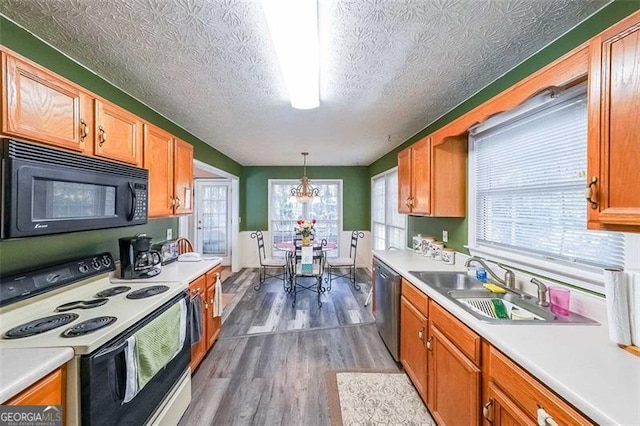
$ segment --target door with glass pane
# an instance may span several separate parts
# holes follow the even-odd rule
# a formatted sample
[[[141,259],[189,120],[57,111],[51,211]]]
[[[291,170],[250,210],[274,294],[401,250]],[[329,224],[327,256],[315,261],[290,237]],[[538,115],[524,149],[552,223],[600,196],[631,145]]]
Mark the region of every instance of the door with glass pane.
[[[196,183],[196,198],[197,202],[195,218],[196,222],[196,241],[197,251],[208,256],[217,256],[223,258],[223,264],[229,264],[231,255],[231,219],[230,215],[231,207],[231,184],[228,180],[198,179]]]

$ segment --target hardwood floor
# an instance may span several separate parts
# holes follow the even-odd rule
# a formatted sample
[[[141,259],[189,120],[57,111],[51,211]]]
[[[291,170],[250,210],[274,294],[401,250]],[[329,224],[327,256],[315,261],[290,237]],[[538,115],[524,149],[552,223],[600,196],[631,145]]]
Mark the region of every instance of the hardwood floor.
[[[230,277],[223,285],[223,293],[228,295],[229,304],[223,315],[223,333],[192,378],[192,403],[181,420],[180,425],[330,425],[326,373],[335,370],[399,370],[377,333],[370,307],[363,307],[370,285],[370,277],[366,271],[358,271],[358,281],[363,287],[357,293],[347,280],[335,282],[331,293],[323,298],[323,305],[320,309],[315,302],[315,294],[309,292],[299,293],[295,310],[291,305],[291,299],[283,295],[282,282],[275,279],[268,280],[259,292],[253,290],[257,277],[257,270],[247,269]]]

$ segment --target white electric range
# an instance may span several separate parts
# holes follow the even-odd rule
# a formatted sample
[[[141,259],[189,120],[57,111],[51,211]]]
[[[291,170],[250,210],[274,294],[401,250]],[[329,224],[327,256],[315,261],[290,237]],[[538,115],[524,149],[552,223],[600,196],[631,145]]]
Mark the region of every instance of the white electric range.
[[[138,280],[116,283],[109,282],[109,272],[114,269],[113,260],[109,252],[65,263],[15,276],[3,278],[0,284],[0,348],[37,348],[70,347],[74,349],[74,358],[67,366],[67,419],[70,424],[164,423],[179,419],[190,400],[190,373],[188,367],[190,356],[188,284],[175,281],[165,282]],[[130,401],[124,402],[127,384],[127,350],[132,350],[130,337],[178,303],[184,316],[177,329],[168,332],[187,335],[182,347],[165,367],[158,372]]]

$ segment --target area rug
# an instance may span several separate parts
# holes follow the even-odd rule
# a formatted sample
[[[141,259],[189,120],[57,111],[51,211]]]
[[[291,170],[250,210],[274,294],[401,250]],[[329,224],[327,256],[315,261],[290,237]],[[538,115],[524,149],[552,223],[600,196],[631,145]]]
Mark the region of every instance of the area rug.
[[[327,374],[330,415],[332,425],[417,425],[435,426],[435,423],[406,374],[401,372],[331,372]]]

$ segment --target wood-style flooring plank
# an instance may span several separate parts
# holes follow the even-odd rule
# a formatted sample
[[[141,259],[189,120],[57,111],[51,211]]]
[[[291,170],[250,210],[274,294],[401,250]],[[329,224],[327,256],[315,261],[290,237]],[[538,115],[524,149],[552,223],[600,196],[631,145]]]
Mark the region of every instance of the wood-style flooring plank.
[[[324,298],[322,308],[318,307],[313,293],[301,293],[295,309],[291,307],[291,298],[283,292],[281,280],[267,280],[260,291],[253,290],[258,270],[242,270],[223,283],[223,293],[238,293],[236,301],[228,310],[223,325],[223,333],[192,378],[192,401],[180,424],[185,425],[330,425],[326,374],[333,371],[368,370],[400,370],[379,336],[369,307],[363,307],[370,285],[369,273],[358,273],[361,291],[357,293],[346,279],[342,282],[334,281],[334,289]]]

